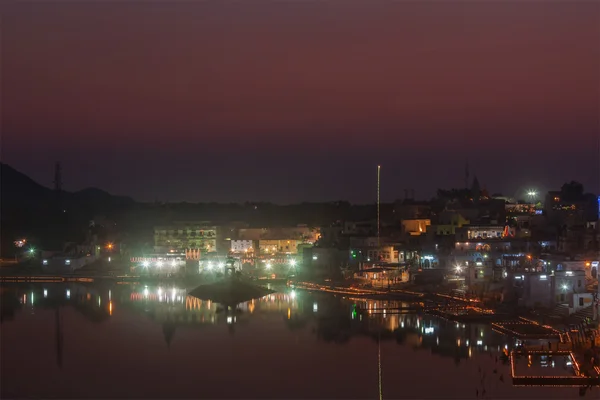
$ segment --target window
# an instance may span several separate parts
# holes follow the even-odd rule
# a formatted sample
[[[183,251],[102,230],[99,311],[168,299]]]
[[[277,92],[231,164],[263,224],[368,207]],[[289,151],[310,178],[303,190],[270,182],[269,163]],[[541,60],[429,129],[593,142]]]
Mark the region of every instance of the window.
[[[584,300],[581,296],[579,299],[579,305],[581,308],[584,304]]]
[[[578,287],[581,287],[582,285],[582,281],[580,280],[578,280]]]

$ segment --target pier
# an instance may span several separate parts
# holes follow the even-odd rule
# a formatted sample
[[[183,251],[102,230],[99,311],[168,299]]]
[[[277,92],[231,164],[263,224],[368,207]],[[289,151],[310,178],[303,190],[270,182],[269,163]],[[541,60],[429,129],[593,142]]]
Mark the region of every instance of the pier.
[[[512,382],[514,386],[542,386],[565,387],[579,387],[600,386],[600,369],[596,366],[591,373],[585,374],[582,372],[574,354],[570,351],[553,351],[531,350],[512,351],[510,355],[511,373]],[[537,366],[533,361],[540,361],[541,366]]]

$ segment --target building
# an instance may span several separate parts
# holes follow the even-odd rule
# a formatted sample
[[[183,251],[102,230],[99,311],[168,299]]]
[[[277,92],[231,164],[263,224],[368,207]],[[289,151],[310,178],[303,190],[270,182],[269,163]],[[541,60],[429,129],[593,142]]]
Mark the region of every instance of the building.
[[[237,237],[238,240],[252,240],[256,241],[263,240],[294,240],[306,243],[314,244],[320,238],[320,230],[316,228],[311,228],[304,225],[300,225],[295,227],[271,228],[242,228],[238,230]]]
[[[405,219],[401,221],[402,231],[403,234],[413,236],[417,236],[425,234],[427,232],[427,228],[431,225],[431,219]]]
[[[231,252],[236,253],[247,253],[253,251],[254,247],[254,241],[252,240],[231,240]]]
[[[348,221],[344,222],[343,234],[351,236],[371,236],[377,234],[377,224],[376,220],[371,220],[369,221]]]
[[[258,245],[260,254],[275,254],[279,253],[290,254],[297,254],[298,250],[298,245],[300,241],[296,240],[285,239],[281,240],[275,239],[262,239],[258,241]]]
[[[154,227],[154,245],[156,253],[167,253],[172,251],[179,252],[188,249],[199,249],[201,253],[209,253],[217,251],[217,227],[203,222],[177,222],[170,225]]]
[[[585,271],[579,270],[563,270],[550,273],[530,272],[516,273],[510,277],[514,283],[519,300],[519,304],[528,308],[543,307],[549,308],[559,305],[568,307],[570,313],[574,313],[581,309],[592,305],[593,293],[587,293],[585,282]]]
[[[379,246],[381,247],[370,248],[366,249],[367,261],[381,262],[386,263],[400,263],[404,262],[404,253],[399,251],[392,246]]]
[[[500,240],[505,237],[510,236],[511,232],[503,225],[467,225],[457,230],[456,237],[457,242],[491,240]]]
[[[576,225],[585,225],[586,222],[598,220],[598,203],[597,196],[590,194],[576,193],[578,194],[568,193],[566,194],[561,191],[549,191],[545,198],[544,210],[549,220],[556,225],[565,225],[569,226]]]
[[[439,215],[436,224],[433,224],[428,228],[434,231],[432,232],[437,236],[455,235],[457,229],[469,224],[471,222],[458,212],[449,210],[443,210]]]
[[[364,280],[369,283],[374,287],[384,287],[398,283],[405,283],[409,281],[409,272],[403,267],[375,267],[373,268],[364,269],[354,273],[354,278]]]

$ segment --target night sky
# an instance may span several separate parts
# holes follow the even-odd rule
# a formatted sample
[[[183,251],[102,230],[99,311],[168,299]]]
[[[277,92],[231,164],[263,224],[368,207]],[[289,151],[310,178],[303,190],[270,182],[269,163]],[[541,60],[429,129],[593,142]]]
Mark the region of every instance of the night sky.
[[[51,186],[54,161],[62,161],[65,188],[71,191],[93,186],[146,201],[227,201],[264,200],[278,203],[346,199],[352,202],[374,202],[376,165],[382,164],[382,201],[403,197],[404,188],[414,188],[419,198],[433,196],[437,187],[463,187],[466,158],[483,186],[492,192],[514,195],[527,188],[556,189],[566,180],[580,180],[589,191],[599,191],[600,37],[600,1],[503,1],[395,2],[361,1],[123,2],[69,1],[27,2],[4,0],[1,6],[2,160],[47,186]]]

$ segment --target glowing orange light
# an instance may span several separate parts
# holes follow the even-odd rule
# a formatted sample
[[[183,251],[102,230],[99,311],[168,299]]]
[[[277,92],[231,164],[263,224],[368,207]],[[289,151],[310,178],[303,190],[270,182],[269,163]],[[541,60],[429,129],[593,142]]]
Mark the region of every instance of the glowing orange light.
[[[112,302],[111,300],[109,303],[109,315],[112,316],[113,307]]]

